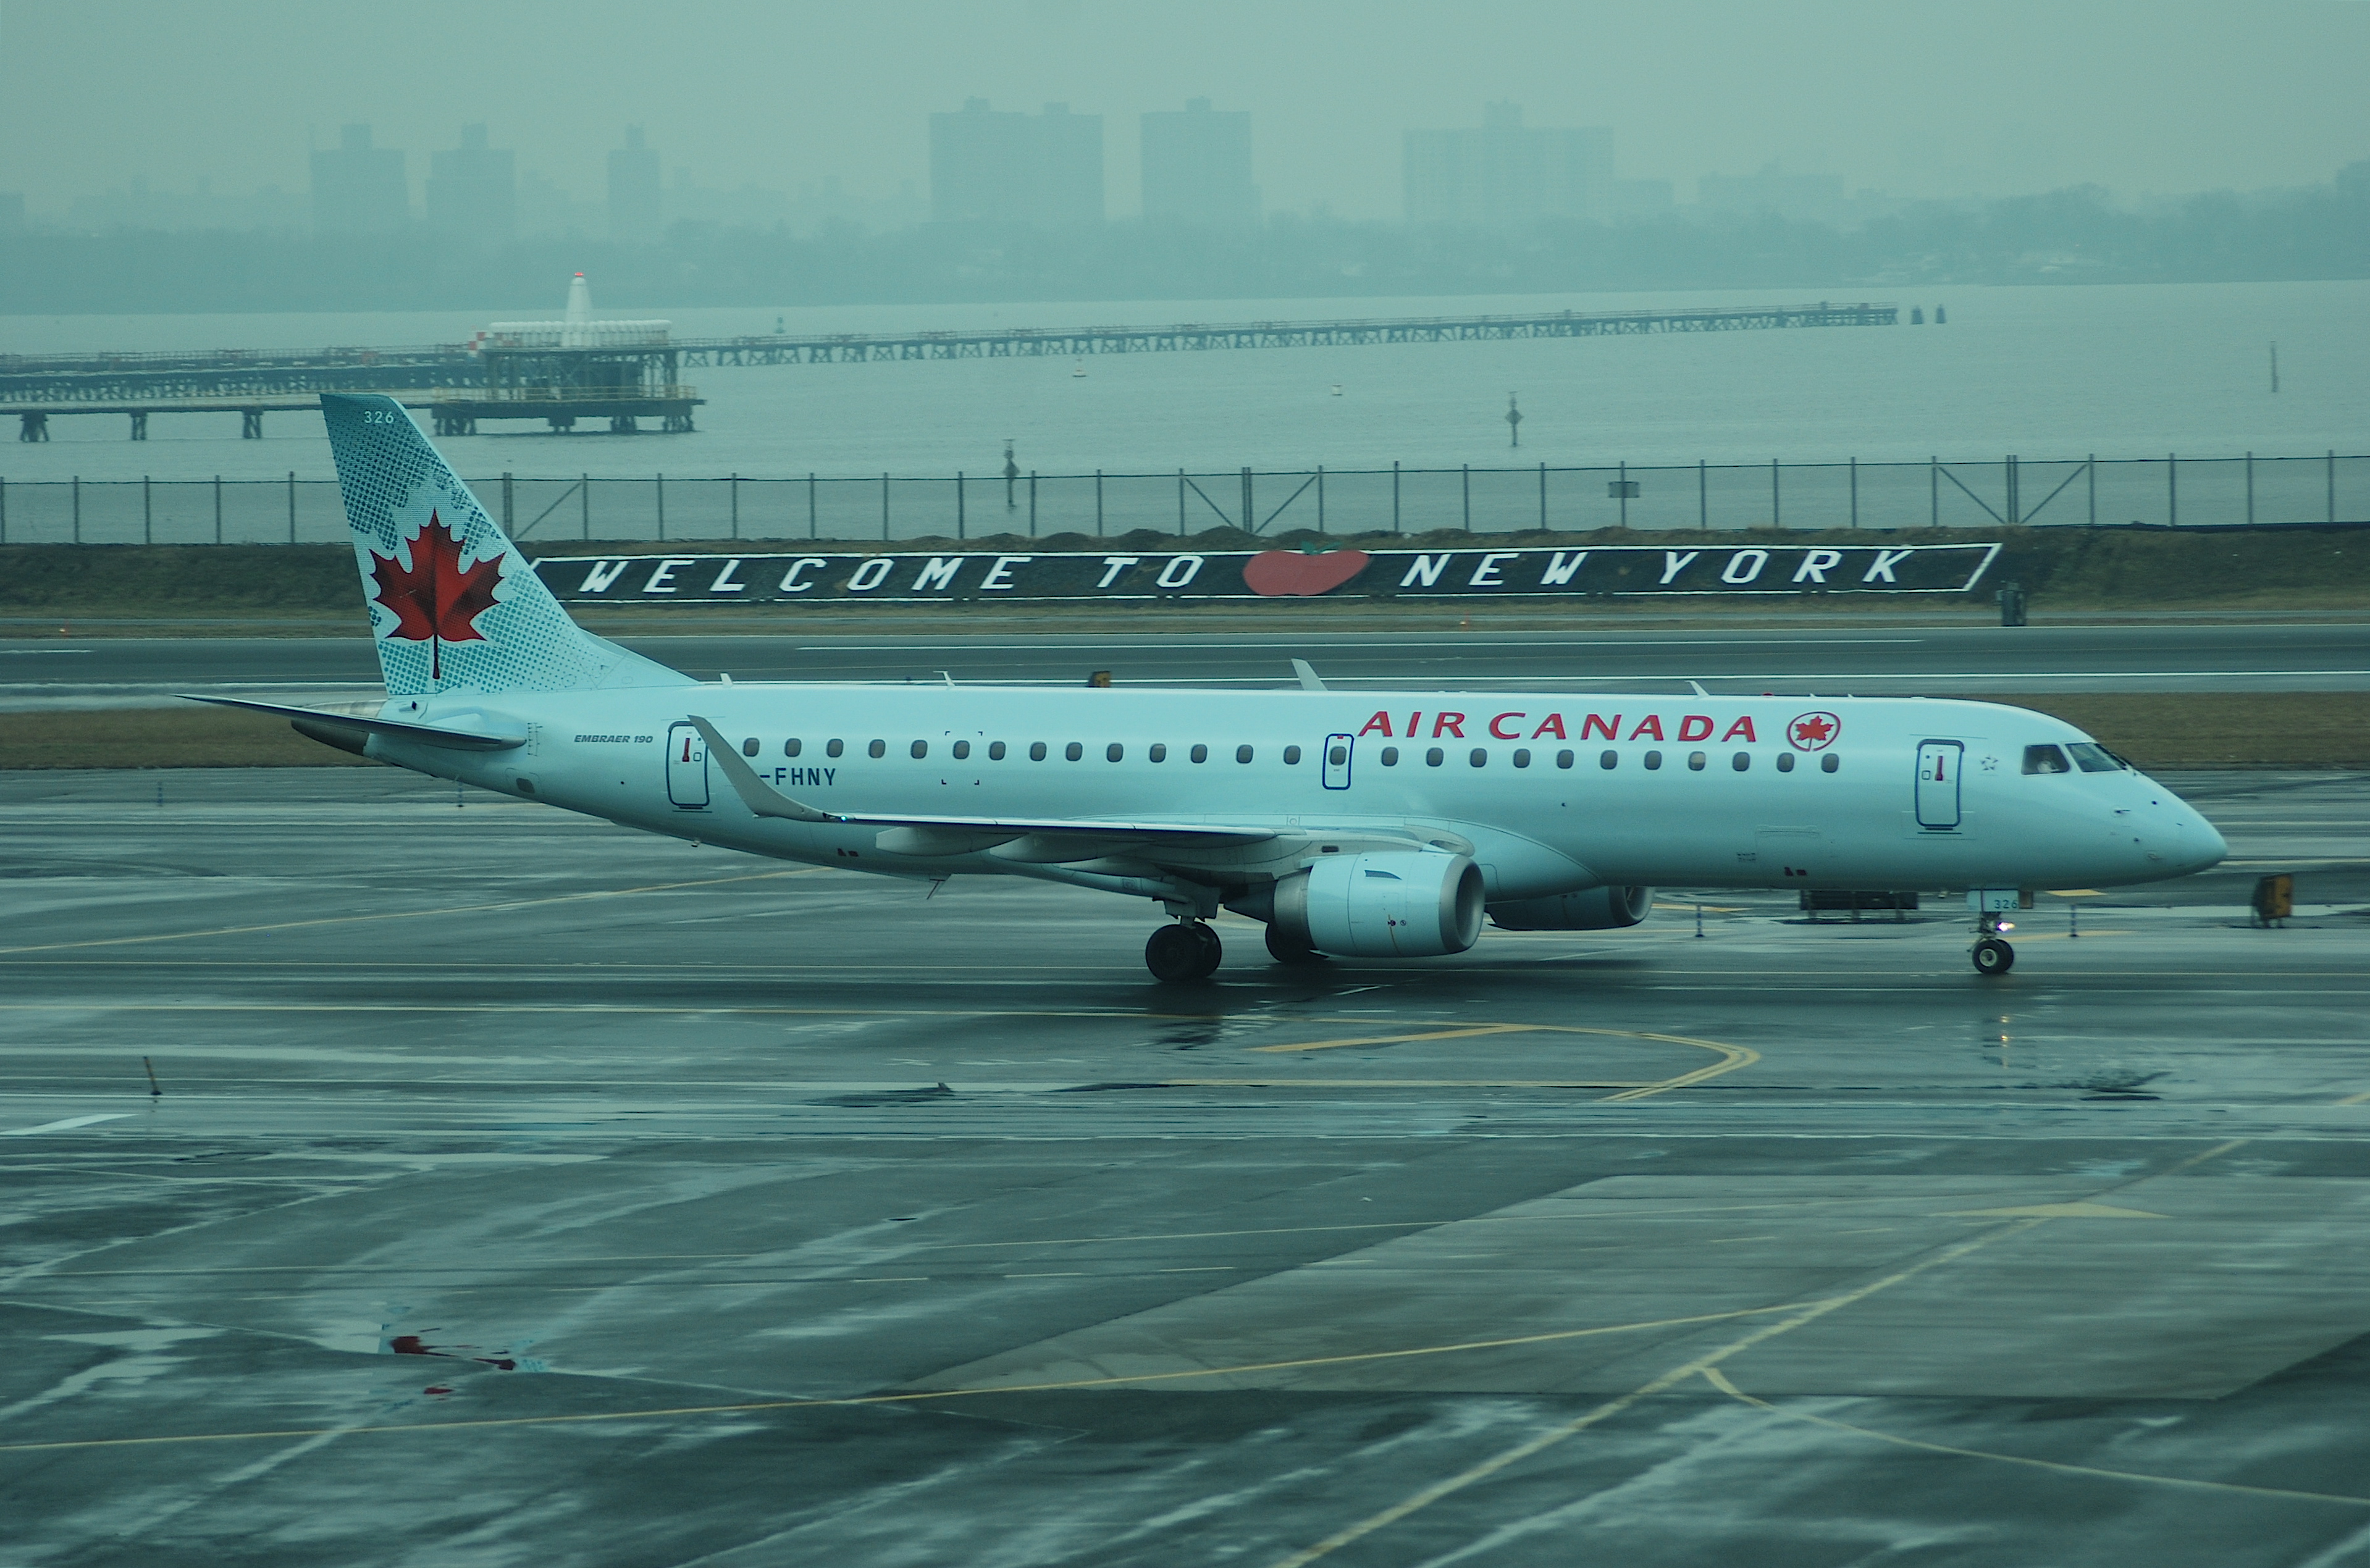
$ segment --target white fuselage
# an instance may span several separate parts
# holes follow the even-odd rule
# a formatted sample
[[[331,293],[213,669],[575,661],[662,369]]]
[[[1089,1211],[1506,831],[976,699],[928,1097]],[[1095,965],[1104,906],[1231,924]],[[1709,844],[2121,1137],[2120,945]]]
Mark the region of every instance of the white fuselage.
[[[2169,790],[2133,770],[2026,773],[2027,747],[2087,742],[2070,725],[2027,710],[1967,701],[1288,691],[1257,692],[751,683],[550,692],[457,692],[389,702],[384,716],[443,721],[474,713],[528,730],[525,746],[475,753],[374,738],[371,756],[635,827],[779,858],[914,877],[983,873],[1061,876],[1007,843],[976,848],[863,824],[782,820],[752,813],[687,725],[694,714],[713,723],[774,790],[823,812],[980,819],[1156,820],[1277,829],[1279,847],[1185,856],[1188,873],[1222,883],[1277,876],[1307,863],[1307,836],[1412,838],[1472,854],[1491,900],[1530,898],[1600,885],[1840,888],[2050,888],[2144,883],[2205,868],[2226,853],[2216,830]],[[1129,852],[1089,864],[1122,875],[1147,858]]]

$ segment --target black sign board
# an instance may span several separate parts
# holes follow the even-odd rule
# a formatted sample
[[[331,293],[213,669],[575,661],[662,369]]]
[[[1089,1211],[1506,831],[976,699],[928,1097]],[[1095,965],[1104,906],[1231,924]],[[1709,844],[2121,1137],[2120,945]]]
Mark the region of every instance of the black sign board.
[[[1973,589],[2001,550],[1997,543],[1909,546],[1706,543],[1675,547],[1538,548],[1303,552],[814,554],[546,556],[535,564],[542,582],[564,602],[632,604],[1035,600],[1239,600],[1300,597],[1367,598],[1559,597],[1833,592],[1953,593]]]

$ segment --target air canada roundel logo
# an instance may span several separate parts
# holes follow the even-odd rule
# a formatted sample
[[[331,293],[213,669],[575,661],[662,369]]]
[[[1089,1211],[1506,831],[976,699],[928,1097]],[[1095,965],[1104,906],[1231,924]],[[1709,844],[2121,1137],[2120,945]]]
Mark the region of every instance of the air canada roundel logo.
[[[1788,729],[1788,739],[1795,749],[1805,751],[1819,751],[1830,746],[1840,734],[1841,719],[1832,712],[1817,711],[1800,715],[1790,721]]]

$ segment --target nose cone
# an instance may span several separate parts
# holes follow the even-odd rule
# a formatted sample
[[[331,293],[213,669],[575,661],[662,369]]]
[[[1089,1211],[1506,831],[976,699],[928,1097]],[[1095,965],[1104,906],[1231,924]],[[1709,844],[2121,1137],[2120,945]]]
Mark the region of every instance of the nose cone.
[[[2228,853],[2228,845],[2218,830],[2199,813],[2184,805],[2179,809],[2177,842],[2180,859],[2185,871],[2202,871],[2220,863]]]

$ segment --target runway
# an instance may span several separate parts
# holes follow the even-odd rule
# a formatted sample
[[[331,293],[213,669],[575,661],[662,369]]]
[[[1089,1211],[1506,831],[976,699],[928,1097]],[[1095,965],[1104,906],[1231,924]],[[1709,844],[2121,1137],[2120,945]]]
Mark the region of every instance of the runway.
[[[2043,897],[2005,980],[1974,977],[1960,917],[1810,925],[1782,898],[1674,890],[1632,932],[1488,935],[1457,959],[1278,970],[1243,921],[1213,983],[1163,989],[1140,967],[1149,908],[1036,884],[919,886],[732,857],[375,769],[164,774],[75,773],[0,775],[0,1157],[12,1223],[0,1236],[0,1470],[15,1559],[86,1562],[1170,1564],[1570,1563],[1836,1562],[1923,1554],[1978,1565],[2339,1563],[2370,1543],[2370,1233],[2369,786],[2348,775],[2254,773],[2170,778],[2232,841],[2226,870],[2130,895]],[[2244,889],[2272,866],[2298,871],[2299,917],[2284,931],[2248,927]]]
[[[918,634],[893,625],[822,635],[621,636],[627,647],[705,680],[729,672],[736,681],[932,681],[1078,683],[1093,670],[1110,669],[1118,685],[1288,685],[1291,658],[1305,658],[1337,686],[1683,690],[1690,679],[1716,691],[1768,691],[1878,695],[1927,692],[2157,691],[2354,691],[2370,689],[2370,624],[2111,625],[2069,627],[1867,626],[1840,623],[1816,627],[1737,631],[1678,629],[1546,632],[1150,633],[1137,635]],[[379,672],[361,625],[352,636],[330,638],[0,639],[0,708],[169,704],[177,692],[321,693],[326,699],[368,694]]]

